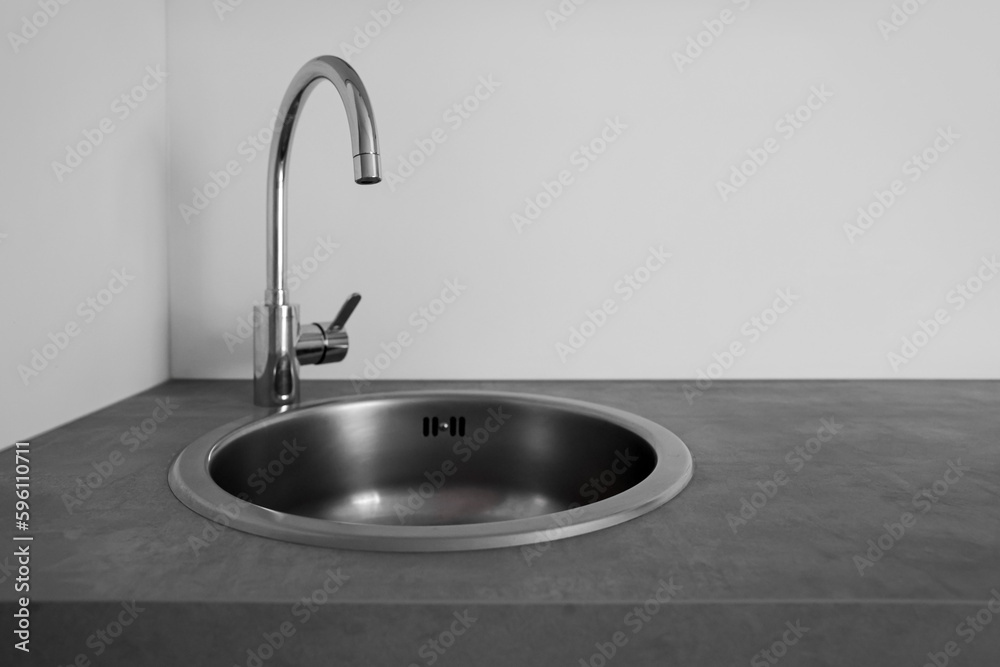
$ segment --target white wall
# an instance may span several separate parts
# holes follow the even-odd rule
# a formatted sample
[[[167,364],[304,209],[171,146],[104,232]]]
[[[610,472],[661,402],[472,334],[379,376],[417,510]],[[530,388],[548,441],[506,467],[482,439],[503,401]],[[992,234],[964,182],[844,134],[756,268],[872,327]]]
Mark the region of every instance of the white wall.
[[[315,54],[339,54],[377,16],[389,23],[349,58],[363,75],[375,102],[388,183],[364,188],[352,185],[348,135],[342,107],[331,87],[320,87],[302,115],[293,161],[290,258],[308,277],[294,293],[306,320],[330,318],[351,290],[366,297],[351,323],[353,350],[345,364],[305,370],[306,378],[362,377],[367,364],[380,363],[380,378],[691,378],[707,372],[724,377],[997,378],[1000,283],[982,261],[1000,250],[995,187],[998,148],[995,26],[1000,8],[986,0],[905,5],[919,10],[889,34],[878,23],[892,20],[893,2],[588,2],[554,25],[546,13],[568,3],[368,2],[182,0],[163,2],[13,0],[0,11],[4,31],[0,243],[0,279],[6,285],[0,443],[24,438],[166,379],[169,274],[169,371],[176,377],[250,377],[251,351],[245,321],[263,289],[266,150],[253,149],[296,68]],[[572,181],[533,223],[519,230],[510,219],[565,169]],[[641,269],[650,245],[673,255],[630,300],[614,288],[623,275]],[[717,187],[753,148],[778,150],[725,202]],[[870,228],[849,240],[844,228],[897,178],[900,196]],[[57,174],[52,166],[107,118],[115,129],[72,172]],[[955,143],[915,182],[904,162],[934,143],[938,128],[951,128]],[[814,86],[834,93],[793,136],[775,122],[807,101]],[[617,117],[626,129],[584,172],[577,151]],[[446,138],[404,182],[391,182],[399,164],[439,127]],[[181,211],[231,160],[239,170],[186,222]],[[468,288],[431,324],[420,316],[451,278]],[[491,78],[500,84],[458,127],[450,110]],[[765,332],[753,324],[784,288],[798,299]],[[586,341],[570,337],[609,298],[614,310]],[[112,102],[144,81],[152,88],[127,116]],[[674,56],[700,35],[707,47],[680,71]],[[704,25],[726,8],[732,21],[710,40]],[[104,291],[120,269],[135,277],[119,295]],[[726,369],[710,366],[735,344],[744,352]],[[395,359],[379,355],[402,335],[412,342]],[[170,84],[156,84],[145,69],[165,64]],[[110,297],[112,303],[90,316],[86,299]],[[963,282],[977,292],[970,301],[955,290]],[[318,240],[340,244],[331,256]]]
[[[0,215],[0,282],[3,286],[2,372],[0,376],[0,446],[6,446],[159,383],[168,377],[166,220],[166,87],[147,75],[145,68],[165,65],[165,21],[162,1],[105,0],[96,3],[19,0],[6,0],[0,9],[2,105],[0,179],[3,206]],[[68,171],[52,164],[67,162],[67,148],[82,142],[97,144]],[[146,97],[129,108],[120,96]],[[131,92],[145,78],[152,91]]]
[[[365,297],[351,324],[352,352],[343,364],[306,369],[305,378],[357,377],[399,333],[411,333],[413,343],[379,375],[383,378],[692,378],[737,341],[744,351],[723,378],[997,378],[1000,373],[995,334],[1000,326],[1000,279],[987,283],[971,302],[948,293],[1000,250],[995,185],[1000,134],[994,29],[1000,8],[987,0],[926,4],[885,40],[877,21],[891,18],[892,2],[651,2],[588,2],[553,30],[544,11],[559,2],[402,2],[400,12],[351,60],[367,84],[379,122],[385,170],[391,172],[436,127],[448,137],[403,184],[352,185],[349,137],[341,103],[330,85],[318,88],[301,117],[292,166],[290,260],[301,263],[327,235],[341,247],[294,292],[305,321],[329,318],[353,289]],[[265,154],[240,144],[266,126],[296,68],[317,54],[339,54],[387,0],[345,3],[300,0],[278,3],[246,1],[221,14],[206,2],[168,3],[168,51],[171,72],[171,358],[174,377],[250,377],[252,342],[233,342],[264,286]],[[843,226],[897,177],[906,189],[886,214],[851,244]],[[725,203],[716,184],[770,136],[779,150]],[[537,220],[519,233],[510,218],[565,168],[574,181]],[[614,290],[616,281],[643,264],[649,247],[662,245],[673,256],[631,300]],[[680,72],[672,56],[725,8],[736,17],[703,53]],[[605,299],[615,299],[616,310],[580,350],[561,359],[557,348]],[[609,117],[628,125],[616,142],[581,174],[571,158],[579,146],[598,136]],[[949,127],[961,137],[914,183],[902,165]],[[439,295],[445,280],[457,277],[468,289],[426,330],[410,314]],[[946,322],[917,354],[894,368],[888,356],[940,309]],[[502,83],[456,130],[442,114],[476,90],[480,76]],[[180,211],[232,159],[241,171],[187,222]],[[834,93],[793,136],[775,122],[807,101],[814,86]],[[798,300],[765,332],[752,333],[752,321],[787,287]]]

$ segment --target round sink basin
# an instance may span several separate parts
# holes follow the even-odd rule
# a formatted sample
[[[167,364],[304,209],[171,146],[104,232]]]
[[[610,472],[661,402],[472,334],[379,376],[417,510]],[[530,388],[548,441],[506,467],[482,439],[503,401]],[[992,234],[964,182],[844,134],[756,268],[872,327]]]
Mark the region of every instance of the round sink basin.
[[[314,403],[252,421],[248,418],[210,432],[181,451],[168,473],[172,491],[185,505],[206,517],[242,531],[290,542],[333,547],[388,551],[449,551],[523,545],[568,537],[609,527],[653,510],[679,493],[692,476],[692,459],[686,446],[666,428],[628,412],[573,400],[501,392],[437,391],[369,395]]]

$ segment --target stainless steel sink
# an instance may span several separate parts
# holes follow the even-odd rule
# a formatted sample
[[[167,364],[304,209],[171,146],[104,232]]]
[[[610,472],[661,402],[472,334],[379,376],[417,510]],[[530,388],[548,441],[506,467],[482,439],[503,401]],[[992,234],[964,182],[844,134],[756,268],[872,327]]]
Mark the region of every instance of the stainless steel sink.
[[[663,426],[624,411],[573,400],[499,392],[437,391],[370,395],[313,403],[258,419],[247,418],[210,432],[181,451],[168,473],[171,489],[185,505],[202,515],[239,530],[285,541],[322,546],[385,551],[446,551],[513,546],[563,538],[606,528],[649,512],[680,493],[692,475],[692,458],[683,442]]]

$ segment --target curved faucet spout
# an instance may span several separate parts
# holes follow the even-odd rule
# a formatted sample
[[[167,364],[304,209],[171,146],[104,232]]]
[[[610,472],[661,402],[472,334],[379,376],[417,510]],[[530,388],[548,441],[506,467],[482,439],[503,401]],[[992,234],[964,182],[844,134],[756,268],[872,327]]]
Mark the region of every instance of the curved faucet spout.
[[[267,289],[264,302],[280,306],[287,303],[286,283],[287,249],[287,195],[288,161],[299,112],[315,85],[323,79],[330,81],[336,88],[345,106],[351,137],[355,181],[359,184],[372,184],[381,181],[381,170],[377,129],[368,94],[357,72],[342,59],[331,56],[320,56],[306,63],[297,73],[288,87],[278,111],[275,127],[276,134],[270,149],[268,177],[267,230]]]
[[[309,324],[304,332],[300,326],[298,306],[288,303],[287,280],[287,196],[288,164],[298,114],[314,86],[323,79],[330,81],[337,90],[344,104],[351,134],[355,181],[360,184],[379,183],[381,169],[376,125],[367,91],[356,71],[342,59],[331,56],[321,56],[306,63],[296,74],[283,97],[276,120],[275,135],[270,149],[267,203],[267,284],[264,303],[254,309],[254,403],[260,406],[281,407],[295,404],[299,399],[299,363],[322,364],[341,361],[348,352],[348,338],[344,326],[360,299],[358,294],[351,295],[333,322]]]

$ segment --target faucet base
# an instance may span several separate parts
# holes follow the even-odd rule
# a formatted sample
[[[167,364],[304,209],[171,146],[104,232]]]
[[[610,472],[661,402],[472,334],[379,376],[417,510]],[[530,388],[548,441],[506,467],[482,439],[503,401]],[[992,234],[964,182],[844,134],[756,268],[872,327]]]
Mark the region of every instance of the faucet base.
[[[283,305],[265,304],[254,307],[254,404],[263,407],[277,407],[295,404],[299,401],[298,362],[296,356],[296,344],[299,334],[299,310],[297,305]]]

